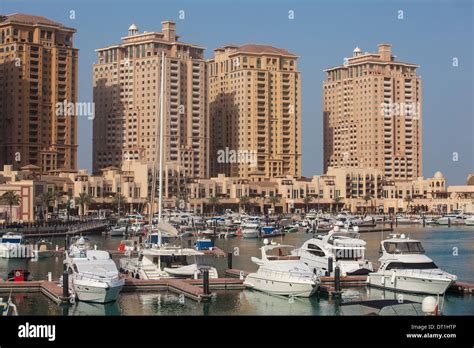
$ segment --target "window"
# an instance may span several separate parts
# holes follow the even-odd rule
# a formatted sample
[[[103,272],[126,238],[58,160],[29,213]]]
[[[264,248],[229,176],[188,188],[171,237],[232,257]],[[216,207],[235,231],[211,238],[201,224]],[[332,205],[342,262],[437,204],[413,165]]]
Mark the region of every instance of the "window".
[[[325,255],[324,251],[322,251],[322,249],[316,245],[314,244],[308,244],[307,251],[308,252],[313,255],[320,257],[324,257]]]
[[[390,254],[423,254],[425,251],[420,242],[385,242],[384,245],[385,250]]]
[[[412,263],[396,262],[392,262],[386,266],[386,270],[397,269],[436,269],[438,268],[434,262],[418,263]]]

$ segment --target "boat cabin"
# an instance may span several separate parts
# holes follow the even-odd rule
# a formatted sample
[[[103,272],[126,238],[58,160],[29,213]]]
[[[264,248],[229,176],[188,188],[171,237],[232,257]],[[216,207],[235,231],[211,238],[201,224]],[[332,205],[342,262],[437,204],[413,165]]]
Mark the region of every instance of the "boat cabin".
[[[388,240],[382,243],[380,252],[382,255],[384,251],[389,254],[424,254],[425,251],[420,241],[413,240]]]

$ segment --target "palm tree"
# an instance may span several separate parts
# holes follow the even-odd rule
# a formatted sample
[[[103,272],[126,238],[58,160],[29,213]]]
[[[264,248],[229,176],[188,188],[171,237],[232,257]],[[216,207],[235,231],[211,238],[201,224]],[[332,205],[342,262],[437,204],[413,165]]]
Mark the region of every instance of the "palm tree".
[[[303,199],[303,201],[305,205],[305,212],[308,212],[308,207],[309,203],[313,200],[313,197],[311,196],[305,196]]]
[[[48,220],[48,212],[50,204],[55,201],[55,193],[52,191],[47,191],[42,193],[38,196],[37,200],[41,207],[44,216],[46,221]],[[46,210],[46,215],[45,213]]]
[[[367,212],[367,203],[368,201],[372,201],[372,195],[370,194],[366,194],[363,198],[364,202],[365,200],[366,210],[366,214]]]
[[[80,193],[78,197],[75,198],[76,204],[80,206],[81,210],[81,218],[82,220],[85,212],[85,207],[90,205],[92,202],[92,197],[90,194],[83,192],[84,193]]]
[[[54,213],[57,214],[58,212],[58,204],[60,203],[61,199],[64,194],[62,191],[58,190],[54,190],[52,193],[54,206]]]
[[[278,196],[272,196],[268,197],[268,200],[271,205],[272,205],[272,210],[274,214],[275,212],[275,205],[280,201],[280,197]]]
[[[219,200],[220,202],[219,198],[214,196],[215,197],[209,197],[208,202],[211,206],[212,204],[213,209],[213,213],[215,213],[215,209],[218,204],[219,206]]]
[[[73,200],[73,195],[70,193],[67,194],[68,197],[66,203],[67,218],[67,222],[69,223],[70,217],[70,211]]]
[[[413,198],[410,196],[408,196],[404,199],[406,203],[407,201],[407,212],[409,211],[410,203],[413,202]]]
[[[248,196],[241,196],[239,199],[239,212],[242,205],[244,209],[244,211],[246,211],[246,207],[250,202],[250,197]]]
[[[336,205],[336,213],[338,213],[338,206],[339,202],[343,199],[341,198],[343,197],[337,196],[333,199],[334,201],[334,202]]]
[[[117,208],[117,212],[120,213],[120,208],[122,203],[123,204],[125,202],[126,198],[120,193],[116,193],[112,200],[112,205]]]
[[[21,200],[20,196],[13,191],[6,191],[0,198],[0,200],[9,206],[10,214],[10,221],[8,222],[12,223],[13,220],[12,211],[13,206],[20,205],[21,201]]]

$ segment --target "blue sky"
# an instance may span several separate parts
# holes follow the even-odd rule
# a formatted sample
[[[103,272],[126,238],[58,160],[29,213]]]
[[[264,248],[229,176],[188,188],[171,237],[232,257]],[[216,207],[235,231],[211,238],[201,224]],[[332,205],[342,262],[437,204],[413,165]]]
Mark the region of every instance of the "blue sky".
[[[0,0],[0,13],[6,14],[20,12],[45,16],[77,29],[74,45],[80,49],[79,80],[79,101],[92,101],[92,64],[97,60],[94,49],[119,42],[131,23],[137,24],[140,31],[160,31],[162,20],[175,20],[182,40],[207,47],[206,57],[210,56],[214,48],[226,44],[263,43],[285,48],[300,56],[299,68],[302,73],[303,175],[320,174],[322,170],[322,94],[323,69],[343,62],[343,58],[349,56],[356,45],[364,51],[376,51],[378,42],[391,42],[393,54],[401,60],[419,64],[423,87],[423,175],[428,178],[437,170],[443,171],[450,184],[463,184],[469,172],[474,172],[473,47],[473,3],[469,0],[455,1],[378,0],[344,1],[301,1],[265,0],[241,1],[209,0],[180,1],[142,0],[32,0]],[[85,117],[79,121],[79,167],[90,169],[92,158],[92,122]],[[459,67],[452,67],[453,56],[458,58]],[[294,20],[288,19],[288,10],[294,10]],[[70,9],[75,11],[75,20],[70,19]],[[458,152],[458,161],[453,161],[453,152]],[[179,19],[181,9],[185,14],[185,20]],[[398,19],[399,10],[403,11],[403,20]]]

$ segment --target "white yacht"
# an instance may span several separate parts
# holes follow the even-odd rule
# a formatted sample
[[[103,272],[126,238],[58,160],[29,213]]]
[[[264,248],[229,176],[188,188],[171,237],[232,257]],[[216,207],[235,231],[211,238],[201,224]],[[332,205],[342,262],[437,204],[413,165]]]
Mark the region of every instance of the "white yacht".
[[[474,226],[474,216],[472,216],[470,217],[465,219],[465,224],[469,226]]]
[[[365,258],[366,242],[359,238],[358,227],[350,230],[339,229],[337,226],[327,234],[319,238],[313,238],[308,240],[299,248],[292,251],[292,254],[297,256],[315,272],[319,272],[324,274],[328,272],[329,260],[331,257],[333,261],[333,270],[339,265],[342,274],[353,275],[365,275],[373,271],[372,263]]]
[[[201,256],[205,253],[189,248],[182,248],[178,246],[166,245],[166,246],[147,248],[142,251],[138,258],[124,258],[120,259],[120,268],[122,272],[129,274],[136,279],[157,280],[167,278],[179,278],[183,277],[187,278],[200,277],[204,269],[208,269],[209,273],[209,279],[218,278],[217,270],[213,267],[199,265],[196,261],[192,264],[188,264],[187,259],[191,257]]]
[[[463,210],[461,209],[456,209],[451,213],[447,214],[442,217],[438,219],[437,219],[435,223],[439,225],[447,225],[451,224],[454,225],[458,225],[465,224],[465,217],[463,214]]]
[[[249,274],[245,279],[244,284],[250,288],[276,295],[307,297],[312,296],[318,289],[320,282],[319,278],[313,273],[311,269],[296,256],[289,254],[289,250],[294,246],[287,245],[273,244],[269,245],[266,239],[265,244],[261,249],[261,259],[253,257],[250,259],[259,266],[257,272]]]
[[[244,238],[258,238],[259,234],[260,220],[259,218],[248,218],[242,223],[240,227],[243,239]]]
[[[84,301],[100,303],[108,303],[116,300],[124,284],[124,279],[120,278],[115,262],[111,259],[110,255],[107,251],[84,249],[76,253],[66,253],[66,257],[64,261],[69,277],[69,286],[79,301]]]
[[[128,225],[123,224],[122,225],[118,225],[111,227],[110,232],[110,236],[124,236],[127,232],[131,232],[130,226],[128,229],[127,226]]]
[[[369,285],[396,291],[401,291],[414,293],[433,294],[444,294],[447,289],[457,280],[456,276],[443,271],[437,267],[435,263],[426,255],[420,241],[408,238],[404,234],[400,235],[394,234],[382,241],[381,246],[380,266],[377,272],[370,273],[367,280]]]
[[[420,219],[413,218],[407,217],[401,215],[397,215],[395,219],[396,223],[400,225],[405,225],[418,224],[420,223]]]

